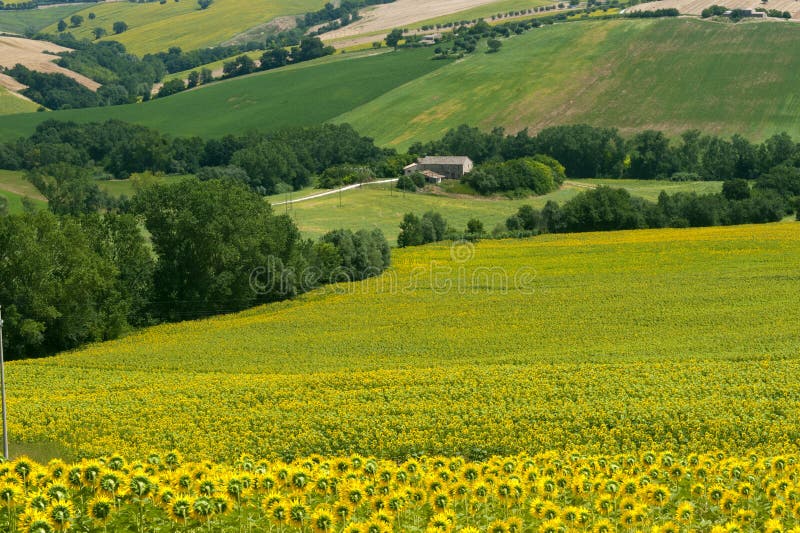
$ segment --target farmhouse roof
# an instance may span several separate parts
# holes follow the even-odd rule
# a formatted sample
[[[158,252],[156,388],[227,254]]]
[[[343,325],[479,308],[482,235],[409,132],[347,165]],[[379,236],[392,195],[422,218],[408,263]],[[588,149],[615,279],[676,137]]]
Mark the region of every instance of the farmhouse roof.
[[[418,162],[421,164],[428,164],[451,165],[462,165],[468,162],[471,162],[470,158],[466,156],[427,156],[419,159]]]
[[[423,170],[421,173],[426,176],[435,179],[444,179],[445,177],[444,175],[428,170]]]

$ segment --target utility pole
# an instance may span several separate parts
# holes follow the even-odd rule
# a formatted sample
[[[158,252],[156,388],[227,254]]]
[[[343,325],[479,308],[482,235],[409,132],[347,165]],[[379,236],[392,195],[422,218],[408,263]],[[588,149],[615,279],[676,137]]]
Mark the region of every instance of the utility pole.
[[[3,338],[2,334],[3,328],[3,323],[1,309],[0,305],[0,384],[2,407],[2,420],[3,442],[3,449],[4,457],[7,461],[9,458],[7,423],[6,399],[5,378],[4,366],[3,347]]]

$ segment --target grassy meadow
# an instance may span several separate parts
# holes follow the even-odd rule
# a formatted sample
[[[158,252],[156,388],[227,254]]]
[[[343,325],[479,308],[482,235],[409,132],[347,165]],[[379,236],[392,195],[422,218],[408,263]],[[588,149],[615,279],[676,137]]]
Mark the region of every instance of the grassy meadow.
[[[36,188],[24,178],[22,172],[5,170],[0,170],[0,195],[6,198],[8,202],[8,209],[10,213],[21,213],[23,209],[22,199],[26,197],[38,208],[46,208],[46,200]]]
[[[102,27],[110,34],[103,39],[120,41],[132,53],[139,55],[164,51],[173,46],[188,50],[217,45],[239,33],[279,16],[300,14],[321,8],[325,3],[321,0],[215,0],[207,10],[201,10],[195,0],[169,0],[163,4],[159,2],[138,3],[124,2],[110,2],[87,7],[79,12],[86,20],[81,27],[69,29],[75,36],[91,38],[93,28]],[[125,21],[129,27],[128,31],[118,35],[112,35],[112,24],[117,21]],[[97,16],[94,20],[87,20],[90,11]],[[55,33],[55,24],[44,29]]]
[[[800,317],[796,294],[800,241],[797,222],[769,225],[552,235],[523,240],[483,241],[473,245],[447,243],[394,251],[392,268],[381,276],[361,283],[330,286],[292,300],[206,320],[164,325],[53,357],[8,363],[7,374],[11,438],[20,443],[50,442],[80,455],[122,454],[131,458],[178,449],[185,457],[233,461],[245,452],[256,457],[358,453],[393,459],[415,454],[533,453],[551,450],[612,454],[654,449],[690,453],[716,449],[728,453],[796,451],[800,443],[795,422],[800,415],[800,368],[797,357]]]
[[[38,31],[46,27],[57,23],[60,19],[64,19],[68,20],[71,15],[85,8],[85,5],[62,5],[37,9],[15,10],[0,10],[0,32],[5,32],[19,34],[23,34],[29,30]]]
[[[34,112],[38,109],[39,105],[29,100],[21,98],[13,94],[7,89],[1,86],[0,87],[0,115],[23,113],[29,113]]]
[[[483,222],[486,230],[490,231],[498,224],[502,224],[523,205],[530,205],[541,209],[550,200],[562,203],[585,190],[587,186],[602,185],[625,188],[633,195],[655,201],[662,190],[672,193],[679,192],[716,193],[721,191],[721,182],[681,182],[634,180],[570,180],[562,189],[545,195],[520,199],[463,195],[444,195],[421,192],[415,193],[404,193],[388,184],[370,185],[341,192],[341,206],[339,193],[288,205],[276,205],[274,209],[279,213],[289,213],[304,235],[316,237],[336,228],[379,228],[394,246],[399,232],[399,224],[404,214],[410,212],[420,215],[429,210],[437,211],[443,215],[451,226],[457,229],[464,229],[469,218],[478,218]],[[294,199],[320,192],[319,190],[306,189],[292,194]],[[288,197],[284,195],[275,195],[267,199],[273,203],[285,201]]]

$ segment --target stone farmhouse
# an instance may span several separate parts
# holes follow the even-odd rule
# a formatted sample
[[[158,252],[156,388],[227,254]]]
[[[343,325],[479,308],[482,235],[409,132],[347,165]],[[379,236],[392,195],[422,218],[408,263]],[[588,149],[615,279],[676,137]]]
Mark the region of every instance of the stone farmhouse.
[[[468,156],[427,156],[418,159],[416,162],[404,167],[404,174],[408,175],[419,172],[425,175],[427,181],[431,183],[440,183],[442,179],[460,179],[473,169],[473,162]]]

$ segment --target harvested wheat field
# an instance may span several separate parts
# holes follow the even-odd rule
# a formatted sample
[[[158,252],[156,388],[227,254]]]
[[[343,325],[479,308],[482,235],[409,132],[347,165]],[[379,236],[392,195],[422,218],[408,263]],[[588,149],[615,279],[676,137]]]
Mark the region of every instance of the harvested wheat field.
[[[398,0],[392,3],[379,5],[373,8],[363,10],[361,20],[339,29],[324,34],[324,39],[329,40],[358,35],[394,28],[401,28],[411,24],[489,4],[496,3],[497,0]]]
[[[53,62],[58,59],[57,53],[70,51],[70,49],[52,43],[16,37],[1,36],[0,41],[0,66],[11,68],[17,64],[21,64],[32,70],[45,73],[61,73],[73,79],[93,91],[99,88],[100,84],[85,76],[59,66]],[[18,90],[19,88],[2,84],[11,90]]]
[[[656,0],[658,1],[644,3],[630,8],[630,11],[649,11],[668,8],[677,8],[681,14],[699,15],[704,9],[714,4],[723,5],[730,9],[754,9],[760,7],[771,10],[787,11],[791,13],[793,19],[800,19],[800,0],[770,0],[766,3],[761,3],[760,0],[726,0],[722,1],[716,0]]]

